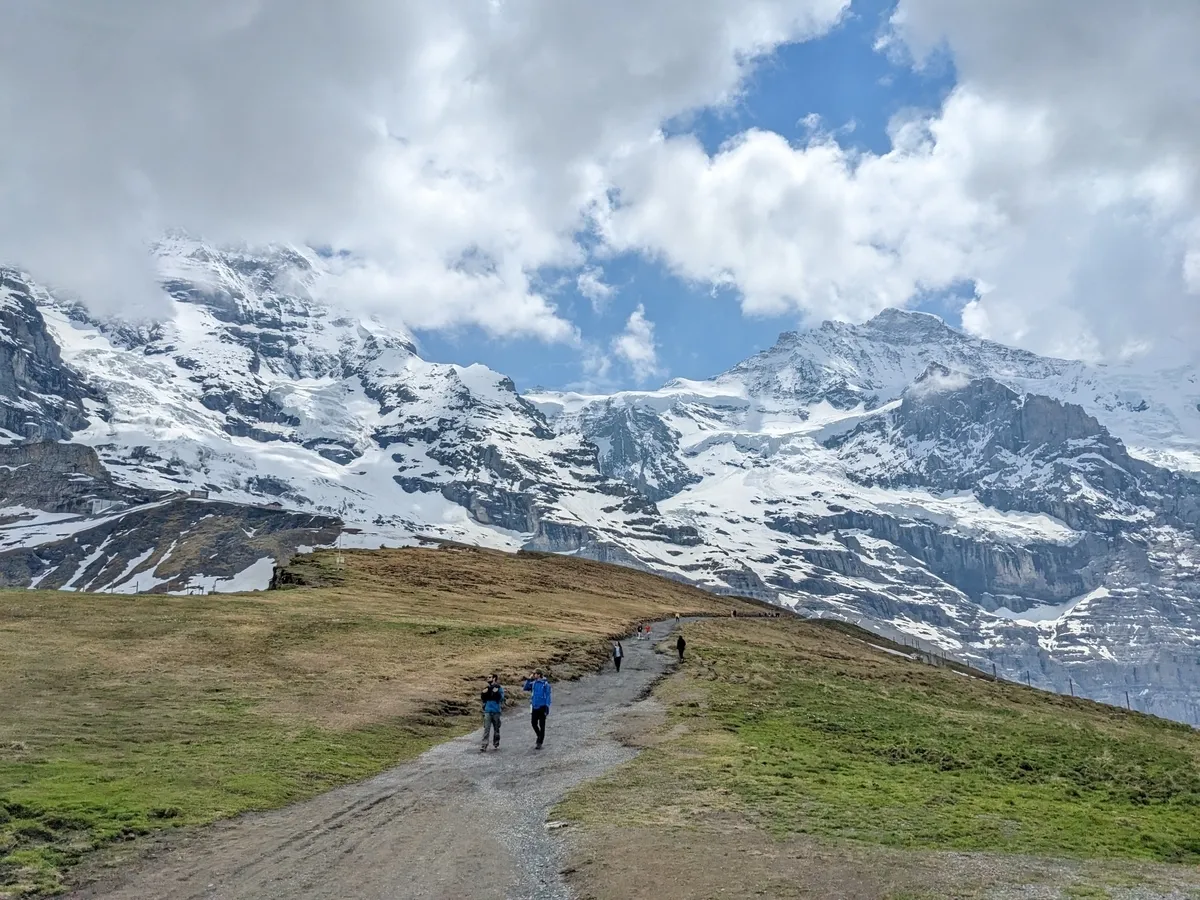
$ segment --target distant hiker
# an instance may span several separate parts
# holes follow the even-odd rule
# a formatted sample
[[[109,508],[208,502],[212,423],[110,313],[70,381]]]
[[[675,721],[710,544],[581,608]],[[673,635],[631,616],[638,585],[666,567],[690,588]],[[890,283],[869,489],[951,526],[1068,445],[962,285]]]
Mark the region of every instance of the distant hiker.
[[[624,653],[621,643],[618,641],[613,644],[613,659],[616,670],[619,674]]]
[[[524,690],[531,693],[531,722],[536,738],[535,749],[541,750],[544,741],[546,721],[550,710],[551,700],[551,686],[544,676],[541,670],[536,670],[533,674],[527,677],[524,683]]]
[[[499,683],[498,676],[494,673],[487,677],[487,685],[481,693],[481,699],[484,725],[481,752],[486,752],[490,733],[494,748],[499,749],[502,711],[505,695],[503,687]]]
[[[677,625],[679,624],[680,620],[680,615],[677,611],[674,617]]]
[[[676,645],[679,661],[682,662],[684,657],[684,653],[686,646],[686,642],[681,633],[676,641]]]

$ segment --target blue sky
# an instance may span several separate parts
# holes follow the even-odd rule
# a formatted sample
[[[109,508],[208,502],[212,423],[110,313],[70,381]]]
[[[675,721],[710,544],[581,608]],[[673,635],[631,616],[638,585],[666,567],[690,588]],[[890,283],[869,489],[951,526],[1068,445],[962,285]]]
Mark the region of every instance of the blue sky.
[[[477,327],[420,332],[422,354],[433,361],[485,364],[512,377],[522,391],[535,387],[615,389],[652,386],[671,377],[706,378],[773,344],[780,332],[806,326],[795,314],[773,317],[743,316],[735,290],[681,282],[665,266],[634,253],[600,261],[606,282],[616,290],[598,309],[575,289],[573,277],[555,279],[555,273],[543,273],[561,314],[578,327],[586,344],[605,349],[640,304],[654,326],[661,374],[639,382],[626,367],[614,365],[606,378],[584,371],[580,348],[531,338],[496,339]],[[856,0],[849,15],[830,33],[820,39],[785,45],[758,65],[739,102],[732,108],[706,110],[663,124],[667,134],[692,133],[711,154],[725,142],[748,129],[770,130],[800,145],[812,132],[805,120],[814,114],[820,117],[822,131],[834,133],[839,143],[848,149],[884,153],[891,147],[887,129],[891,117],[908,110],[936,111],[954,85],[954,69],[948,58],[937,57],[918,70],[908,63],[895,61],[875,47],[895,4],[884,0]],[[968,285],[963,290],[917,300],[911,307],[936,312],[957,326],[959,308],[971,292]]]

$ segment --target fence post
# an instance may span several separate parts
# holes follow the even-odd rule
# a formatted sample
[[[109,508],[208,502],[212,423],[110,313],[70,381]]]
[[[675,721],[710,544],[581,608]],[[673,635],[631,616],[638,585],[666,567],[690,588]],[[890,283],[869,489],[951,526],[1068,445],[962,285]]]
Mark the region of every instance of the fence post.
[[[1127,711],[1131,711],[1131,707],[1129,693],[1126,689],[1125,693],[1125,697],[1126,701]]]
[[[1029,670],[1027,670],[1026,673],[1026,680],[1027,686],[1031,686],[1031,683]]]
[[[997,679],[997,667],[995,663],[993,661],[992,665],[992,669],[993,679]]]
[[[1068,679],[1069,680],[1069,684],[1070,692],[1073,699],[1075,697],[1073,687],[1073,681],[1070,675]]]

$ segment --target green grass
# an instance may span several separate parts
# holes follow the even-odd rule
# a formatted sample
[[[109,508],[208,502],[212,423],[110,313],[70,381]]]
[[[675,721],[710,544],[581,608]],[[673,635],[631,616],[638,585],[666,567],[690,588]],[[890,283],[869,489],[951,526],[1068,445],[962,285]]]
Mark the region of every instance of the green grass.
[[[113,842],[174,826],[199,824],[250,810],[271,808],[373,774],[393,763],[413,756],[455,732],[452,722],[418,725],[402,720],[345,731],[292,724],[258,711],[253,700],[220,692],[206,696],[175,690],[169,703],[142,684],[104,690],[103,718],[88,722],[82,716],[49,752],[32,753],[18,746],[0,750],[0,897],[59,890],[64,872],[88,853]],[[38,743],[54,736],[41,734]]]
[[[576,794],[559,812],[582,820],[607,821],[607,809],[630,810],[644,821],[663,821],[669,805],[686,821],[690,795],[693,813],[715,805],[736,808],[774,835],[809,834],[901,848],[979,850],[1086,858],[1125,858],[1175,863],[1200,864],[1200,736],[1186,726],[912,663],[876,651],[847,634],[815,625],[765,626],[721,621],[689,626],[689,663],[659,693],[671,704],[670,723],[678,736],[651,750],[606,782]]]
[[[607,660],[607,636],[628,632],[634,622],[693,610],[723,614],[737,604],[664,579],[580,560],[466,551],[347,552],[345,568],[336,568],[329,553],[299,558],[291,571],[305,585],[256,595],[192,597],[90,595],[81,593],[0,590],[0,899],[63,889],[73,867],[98,848],[157,830],[206,823],[246,811],[280,806],[377,773],[477,724],[475,698],[486,673],[500,671],[509,685],[535,664],[559,678],[573,677]]]

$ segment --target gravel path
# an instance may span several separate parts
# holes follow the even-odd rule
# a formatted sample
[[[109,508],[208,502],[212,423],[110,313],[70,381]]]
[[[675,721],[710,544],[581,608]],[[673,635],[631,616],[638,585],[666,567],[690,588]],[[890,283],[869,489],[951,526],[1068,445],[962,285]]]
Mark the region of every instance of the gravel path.
[[[372,779],[278,811],[242,817],[210,827],[107,881],[96,883],[73,895],[79,900],[132,900],[162,896],[186,900],[253,900],[348,898],[359,900],[492,900],[566,900],[571,896],[560,875],[563,847],[545,821],[549,811],[572,787],[599,776],[635,755],[612,736],[624,710],[629,711],[669,667],[673,657],[653,653],[653,646],[674,629],[673,621],[655,624],[652,641],[625,641],[626,658],[618,675],[611,668],[575,682],[555,684],[544,750],[534,752],[527,701],[505,713],[501,751],[479,752],[480,732],[435,747],[415,760]]]

